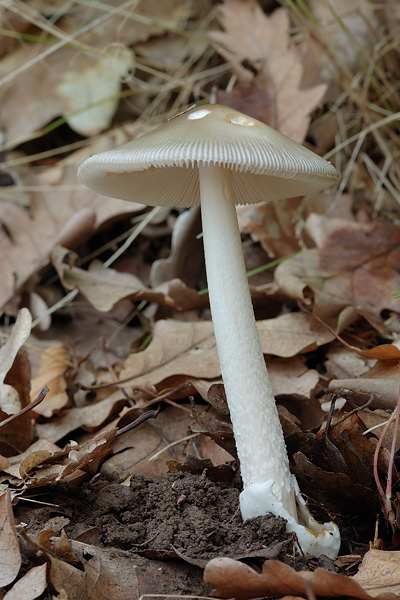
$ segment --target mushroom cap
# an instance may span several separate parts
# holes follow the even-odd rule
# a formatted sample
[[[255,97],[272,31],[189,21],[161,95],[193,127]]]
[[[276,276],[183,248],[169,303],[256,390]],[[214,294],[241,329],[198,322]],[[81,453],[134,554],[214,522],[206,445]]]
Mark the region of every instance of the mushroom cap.
[[[338,179],[337,171],[329,162],[267,125],[228,107],[214,104],[194,107],[174,117],[158,128],[120,147],[91,156],[79,167],[78,178],[86,186],[103,195],[153,206],[196,206],[200,204],[198,165],[218,165],[232,172],[232,184],[236,204],[253,204],[307,194],[329,187]]]

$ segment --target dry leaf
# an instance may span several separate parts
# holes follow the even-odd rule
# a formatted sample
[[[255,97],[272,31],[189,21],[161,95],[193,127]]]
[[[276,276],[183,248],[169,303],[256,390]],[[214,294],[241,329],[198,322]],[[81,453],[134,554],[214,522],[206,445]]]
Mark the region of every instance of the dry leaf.
[[[29,449],[14,460],[14,464],[3,471],[14,477],[17,483],[18,479],[23,481],[25,488],[33,488],[46,485],[67,478],[73,473],[87,469],[91,463],[101,461],[107,456],[111,444],[115,436],[117,429],[111,427],[95,435],[82,445],[72,442],[62,449],[45,440],[40,440],[32,445]],[[20,482],[16,485],[21,488]]]
[[[32,275],[49,262],[49,254],[51,250],[58,242],[60,233],[69,221],[74,218],[77,211],[85,207],[92,208],[96,213],[98,225],[114,216],[134,213],[143,208],[139,205],[120,201],[111,201],[92,193],[77,191],[71,191],[67,183],[67,190],[63,193],[62,186],[56,189],[46,183],[46,191],[32,193],[29,212],[11,201],[0,201],[3,226],[0,230],[0,242],[7,259],[0,264],[0,275],[2,283],[0,291],[0,307],[4,306],[15,295],[15,291],[19,289]],[[71,178],[76,187],[77,162],[74,166],[65,167],[66,177]],[[65,183],[61,179],[60,184]],[[7,187],[7,195],[10,193]]]
[[[46,575],[47,566],[45,562],[44,564],[31,568],[22,578],[17,581],[4,597],[4,600],[33,600],[42,595],[46,588],[47,584]]]
[[[238,218],[241,232],[251,234],[253,240],[258,241],[271,257],[282,257],[290,255],[299,250],[299,243],[295,234],[295,217],[302,199],[295,198],[281,200],[278,202],[272,202],[261,205],[247,205],[238,207]]]
[[[252,83],[254,74],[242,64],[248,60],[257,71],[260,86],[269,98],[270,106],[268,124],[300,143],[305,139],[310,123],[310,114],[321,101],[328,87],[323,83],[308,89],[302,89],[303,67],[301,57],[289,39],[289,14],[284,7],[276,10],[267,17],[256,0],[226,0],[219,10],[219,19],[224,31],[211,33],[210,37],[216,43],[218,51],[232,64],[232,68],[241,82]]]
[[[171,0],[163,6],[158,0],[147,0],[136,7],[127,8],[117,0],[109,0],[107,12],[92,3],[81,7],[79,11],[62,9],[63,19],[57,21],[57,32],[61,39],[50,38],[49,44],[30,43],[26,40],[1,60],[0,79],[2,84],[0,126],[6,137],[8,144],[16,144],[60,115],[64,116],[71,127],[85,135],[97,133],[110,124],[119,100],[119,93],[122,80],[134,66],[134,55],[129,46],[152,35],[161,35],[165,32],[158,22],[163,21],[171,26],[176,26],[182,18],[187,18],[187,9],[185,0]],[[20,110],[22,104],[25,110]]]
[[[74,266],[78,256],[63,247],[57,246],[53,250],[51,256],[54,265],[64,286],[68,289],[77,288],[97,310],[104,312],[110,311],[116,303],[125,298],[130,298],[136,300],[145,300],[161,304],[166,302],[164,294],[146,287],[135,275],[128,273],[122,273],[110,268],[105,268],[101,262],[96,260],[91,263],[88,271]]]
[[[321,2],[317,0],[311,0],[309,8],[321,28],[320,33],[321,39],[328,39],[330,47],[335,49],[335,54],[331,64],[331,68],[340,68],[344,64],[354,73],[358,71],[360,64],[358,54],[362,51],[366,57],[373,51],[373,37],[370,32],[378,27],[378,20],[372,4],[369,0],[353,0],[350,8],[346,0],[335,0],[330,3]]]
[[[365,555],[357,573],[353,578],[361,586],[373,597],[378,597],[382,594],[394,594],[396,598],[400,597],[400,552],[396,551],[382,551],[371,549]]]
[[[314,233],[318,248],[304,251],[279,265],[275,272],[275,279],[280,289],[290,297],[307,304],[312,297],[314,301],[313,314],[334,329],[338,328],[339,319],[343,319],[347,324],[359,314],[381,333],[386,335],[386,330],[382,323],[381,312],[386,309],[398,312],[400,303],[393,297],[393,293],[400,285],[400,276],[397,266],[399,262],[400,229],[391,223],[372,222],[367,224],[350,222],[313,215],[308,220],[309,233]]]
[[[150,384],[157,385],[168,381],[176,374],[184,378],[217,379],[221,375],[213,331],[212,322],[181,322],[170,320],[161,320],[154,323],[152,343],[142,352],[131,354],[125,361],[120,374],[120,381],[130,380],[123,386],[141,387]],[[290,357],[300,353],[309,351],[331,340],[334,336],[329,331],[315,332],[310,331],[310,317],[301,313],[289,313],[273,319],[258,321],[257,325],[263,353],[284,357]],[[274,393],[280,393],[277,388]]]
[[[35,413],[43,416],[49,418],[68,403],[67,384],[65,377],[66,370],[70,367],[70,359],[68,349],[62,344],[55,344],[42,351],[40,357],[40,364],[39,371],[36,376],[32,379],[31,386],[31,400],[33,401],[46,384],[49,390],[45,398],[40,404],[35,407]]]
[[[32,441],[34,434],[32,414],[28,411],[17,417],[7,424],[1,426],[0,431],[0,444],[1,452],[7,456],[11,456],[25,450],[29,446]],[[31,369],[27,353],[23,347],[18,352],[15,358],[12,366],[5,379],[5,384],[17,392],[20,408],[26,408],[30,403],[30,389]],[[0,420],[8,416],[0,411]]]
[[[89,431],[94,431],[104,423],[126,403],[126,398],[123,398],[121,392],[117,394],[111,395],[103,400],[81,408],[74,407],[70,409],[62,416],[55,420],[51,420],[47,423],[36,424],[36,428],[39,436],[55,442],[61,439],[76,429],[83,428]]]
[[[30,313],[27,308],[23,308],[19,311],[17,319],[11,333],[6,342],[0,349],[0,410],[9,415],[14,414],[21,409],[21,404],[18,393],[15,388],[4,383],[7,374],[12,366],[18,351],[28,338],[30,333],[32,320]]]
[[[166,462],[170,459],[183,460],[192,440],[185,439],[190,431],[190,424],[192,420],[187,406],[181,407],[167,406],[156,418],[144,423],[139,427],[115,438],[112,444],[113,455],[102,464],[100,473],[104,476],[113,480],[118,477],[122,480],[134,472],[135,476],[140,474],[149,479],[163,476],[166,472]],[[126,413],[123,413],[119,421],[124,424]],[[184,440],[178,444],[179,440]]]
[[[3,492],[0,496],[0,588],[8,585],[14,581],[19,571],[22,562],[17,535],[15,527],[11,501],[9,492]]]
[[[297,572],[289,566],[274,560],[270,560],[265,562],[261,573],[257,573],[249,566],[229,558],[222,557],[211,560],[207,565],[204,572],[204,580],[216,588],[215,595],[220,598],[233,598],[240,600],[264,597],[299,596],[305,598],[309,597],[311,592],[313,596],[332,597],[350,597],[362,600],[368,600],[373,597],[383,600],[394,598],[386,590],[384,586],[380,587],[378,593],[370,595],[354,578],[350,578],[318,568],[313,572]]]
[[[360,377],[362,378],[332,380],[329,385],[329,390],[337,394],[349,399],[358,406],[362,406],[367,403],[370,409],[381,409],[391,411],[396,407],[398,398],[400,383],[399,378],[376,378]]]

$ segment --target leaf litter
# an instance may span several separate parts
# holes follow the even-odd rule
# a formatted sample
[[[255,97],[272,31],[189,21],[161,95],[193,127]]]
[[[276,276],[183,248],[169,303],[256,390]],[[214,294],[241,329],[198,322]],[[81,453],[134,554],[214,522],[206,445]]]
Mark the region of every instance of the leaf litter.
[[[3,254],[0,296],[3,318],[1,421],[8,421],[0,430],[0,577],[2,598],[139,598],[147,594],[208,595],[214,587],[219,598],[298,597],[398,598],[399,529],[397,521],[400,441],[393,417],[399,405],[398,351],[398,232],[397,97],[394,81],[399,56],[394,44],[400,16],[390,6],[375,7],[365,0],[350,9],[341,2],[299,3],[285,0],[273,11],[263,3],[228,0],[219,3],[176,0],[72,7],[62,2],[7,5],[2,14],[0,74],[2,157],[0,176]],[[209,313],[198,211],[164,210],[152,215],[141,205],[112,201],[81,188],[76,182],[76,167],[90,154],[122,144],[196,102],[210,99],[233,106],[326,153],[344,175],[338,190],[304,199],[289,199],[279,204],[238,208],[248,271],[278,259],[279,267],[259,270],[249,280],[261,342],[279,409],[292,470],[317,520],[336,520],[344,543],[336,561],[297,556],[281,519],[269,516],[242,523],[238,506],[241,483]]]

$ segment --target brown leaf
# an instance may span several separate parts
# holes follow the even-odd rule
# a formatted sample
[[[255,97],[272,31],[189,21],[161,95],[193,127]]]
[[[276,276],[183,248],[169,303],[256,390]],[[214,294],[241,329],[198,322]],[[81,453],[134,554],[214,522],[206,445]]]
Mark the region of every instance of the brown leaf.
[[[3,448],[3,454],[11,456],[28,448],[34,435],[32,415],[29,411],[17,417],[9,423],[0,428],[0,448]],[[23,347],[18,352],[12,366],[4,380],[5,384],[10,386],[17,391],[18,396],[21,408],[28,406],[30,402],[30,385],[31,369],[27,353]],[[0,412],[0,420],[4,413]]]
[[[394,594],[396,598],[400,597],[400,552],[396,551],[382,551],[371,549],[365,555],[357,574],[352,578],[361,586],[373,597],[378,597],[382,594]]]
[[[35,413],[45,417],[50,418],[68,403],[67,384],[65,377],[66,370],[70,367],[70,358],[68,349],[62,344],[54,344],[41,352],[40,357],[40,365],[38,373],[32,380],[31,400],[34,400],[46,384],[49,390],[44,400],[34,409]]]
[[[273,560],[264,562],[262,573],[258,573],[246,564],[226,557],[212,559],[207,565],[204,571],[204,580],[216,589],[215,595],[220,598],[233,598],[240,600],[264,597],[274,597],[284,595],[306,595],[306,584],[304,579],[290,567],[278,561]]]
[[[149,1],[140,6],[140,19],[122,17],[118,0],[110,0],[110,10],[106,12],[93,5],[83,7],[78,11],[64,11],[64,17],[58,24],[60,39],[50,44],[32,43],[28,42],[14,46],[14,51],[3,57],[0,67],[0,76],[3,83],[0,98],[2,109],[0,124],[9,144],[16,144],[60,115],[64,116],[71,127],[85,135],[98,133],[110,124],[119,100],[118,96],[123,78],[133,66],[134,56],[129,46],[150,36],[163,34],[165,30],[159,26],[160,20],[174,26],[187,12],[186,4],[180,0],[171,0],[165,5]],[[68,38],[72,43],[77,38],[81,51],[67,42]],[[25,110],[18,110],[22,102]],[[11,81],[13,85],[5,85],[6,81]],[[92,47],[102,50],[93,52]],[[23,102],[29,96],[29,103]]]
[[[400,274],[397,266],[399,262],[400,228],[390,223],[373,222],[368,224],[348,222],[340,219],[329,219],[314,215],[308,221],[320,246],[316,249],[306,250],[279,265],[275,272],[275,278],[281,290],[294,299],[309,303],[313,296],[313,314],[334,329],[338,328],[339,319],[349,322],[345,315],[354,320],[357,313],[365,318],[381,333],[387,333],[382,323],[381,313],[384,309],[398,311],[398,301],[393,296],[393,291],[400,287]]]
[[[238,218],[241,232],[251,234],[253,240],[258,241],[271,257],[282,257],[290,255],[299,250],[299,242],[296,235],[296,220],[295,218],[302,200],[299,198],[292,198],[276,202],[272,202],[259,205],[238,206]]]
[[[0,587],[6,586],[13,582],[17,575],[21,566],[22,562],[17,534],[15,526],[10,494],[4,491],[0,496]]]
[[[233,457],[237,457],[235,441],[233,434],[232,425],[221,419],[221,415],[214,410],[199,410],[194,407],[192,407],[194,422],[191,427],[192,431],[204,433],[210,437]]]
[[[80,408],[76,407],[70,409],[62,416],[55,420],[51,420],[47,423],[36,424],[37,431],[40,437],[45,438],[53,442],[55,442],[61,439],[72,431],[81,427],[89,431],[95,431],[123,406],[127,402],[120,392],[116,395],[112,395],[94,404]]]
[[[293,455],[294,464],[291,470],[296,477],[303,493],[333,512],[340,512],[347,515],[354,515],[358,517],[379,511],[380,506],[378,496],[375,490],[354,482],[352,476],[342,473],[331,472],[325,471],[310,462],[300,451]]]
[[[21,409],[21,400],[18,393],[15,388],[8,384],[4,383],[6,377],[9,372],[20,349],[28,338],[31,330],[32,319],[28,309],[24,308],[18,312],[17,319],[10,334],[5,342],[0,349],[0,409],[8,415],[14,414]]]
[[[174,375],[179,375],[185,378],[217,379],[221,375],[211,322],[180,322],[172,320],[160,320],[155,323],[152,342],[144,351],[132,354],[126,360],[120,373],[120,381],[124,382],[129,379],[129,386],[140,387],[150,384],[157,385],[169,382]],[[331,340],[333,336],[328,332],[314,333],[309,330],[310,317],[301,313],[288,313],[272,319],[257,322],[263,353],[281,356],[293,356],[300,352],[309,351],[321,344]]]
[[[283,8],[275,10],[270,16],[266,16],[258,3],[254,0],[225,0],[219,11],[219,19],[224,31],[210,33],[211,39],[216,43],[218,51],[229,61],[240,82],[250,84],[253,80],[253,73],[242,65],[248,60],[256,70],[261,87],[270,100],[270,116],[269,124],[300,143],[304,140],[310,123],[310,114],[323,98],[327,85],[323,83],[308,89],[302,89],[303,66],[301,58],[295,47],[291,45],[289,35],[289,13]]]
[[[330,441],[338,448],[348,467],[353,481],[367,487],[371,487],[373,480],[373,463],[375,451],[375,445],[369,437],[362,435],[365,429],[357,414],[352,414],[342,421],[330,428],[329,437]]]
[[[362,406],[369,401],[369,408],[376,409],[392,410],[396,407],[399,392],[400,382],[399,378],[373,378],[361,377],[363,378],[332,380],[329,385],[329,390],[335,392],[335,394],[342,395],[352,401],[358,406]]]
[[[131,430],[126,433],[115,438],[112,445],[113,455],[102,464],[100,473],[107,478],[114,479],[117,473],[123,479],[132,474],[132,468],[136,475],[142,474],[147,478],[156,478],[166,474],[166,462],[170,459],[183,461],[191,441],[186,439],[190,431],[190,424],[192,420],[188,407],[166,406],[155,419],[144,423],[140,427]],[[129,414],[126,410],[119,421],[124,424],[124,415]]]
[[[215,379],[220,375],[220,371],[211,322],[196,322],[188,323],[163,320],[155,323],[152,342],[144,351],[128,356],[120,373],[120,380],[130,379],[129,384],[135,387],[140,387],[145,385],[149,382],[158,384],[174,374],[181,374],[194,377],[204,377]]]
[[[47,585],[46,576],[47,564],[43,564],[32,568],[20,579],[19,579],[7,593],[4,598],[4,600],[33,600],[42,595],[45,590]]]
[[[365,600],[375,597],[380,599],[393,598],[386,590],[384,586],[380,586],[380,593],[369,595],[354,578],[347,577],[319,568],[312,572],[297,572],[289,566],[274,560],[265,561],[262,572],[258,573],[248,566],[235,560],[223,557],[210,560],[204,571],[204,580],[216,588],[215,595],[221,598],[233,598],[241,600],[263,597],[271,598],[284,596],[309,597],[311,592],[313,596],[330,597],[350,597]]]
[[[141,205],[116,200],[112,202],[105,198],[91,192],[73,191],[62,192],[62,185],[71,183],[76,184],[76,171],[79,159],[75,154],[76,163],[65,167],[64,172],[61,165],[57,165],[57,171],[66,174],[59,176],[57,183],[61,184],[57,189],[59,200],[54,200],[55,188],[51,185],[46,185],[47,191],[32,193],[29,212],[12,201],[0,201],[3,226],[0,230],[0,241],[4,252],[7,256],[7,260],[0,263],[0,275],[2,283],[0,290],[0,307],[4,306],[15,295],[15,291],[19,289],[32,275],[49,262],[48,256],[51,250],[58,242],[60,232],[73,217],[77,211],[85,207],[95,209],[98,225],[116,215],[132,214],[142,209]],[[37,184],[44,184],[41,179]]]
[[[229,106],[243,113],[248,114],[261,121],[268,124],[272,122],[271,107],[271,98],[259,85],[253,82],[246,85],[238,85],[232,93],[222,90],[217,90],[217,102],[221,104]]]
[[[161,592],[170,593],[182,586],[187,584],[188,575],[193,569],[188,566],[154,560],[146,563],[145,569],[140,559],[136,560],[124,552],[115,549],[101,548],[80,542],[72,541],[72,549],[80,561],[80,568],[70,565],[49,553],[48,557],[51,562],[50,579],[57,591],[66,590],[69,600],[96,600],[106,598],[118,600],[136,599],[146,594],[153,595]]]
[[[5,473],[23,481],[27,488],[39,487],[66,478],[72,473],[87,469],[92,462],[96,465],[108,455],[110,446],[117,430],[114,426],[95,435],[82,445],[72,442],[62,449],[47,440],[38,440],[25,452],[15,459],[13,465],[4,469]]]
[[[280,358],[271,358],[267,363],[270,378],[275,397],[284,396],[288,396],[295,397],[299,399],[309,399],[319,380],[319,374],[315,369],[311,369],[306,366],[304,357],[296,356],[290,361]]]
[[[52,251],[52,261],[64,286],[68,289],[77,288],[97,310],[104,312],[110,311],[116,303],[125,298],[129,298],[137,300],[145,300],[162,304],[166,302],[164,294],[146,287],[135,275],[128,273],[122,273],[110,268],[105,268],[101,262],[96,260],[91,263],[87,271],[74,266],[78,256],[63,247],[57,246]]]

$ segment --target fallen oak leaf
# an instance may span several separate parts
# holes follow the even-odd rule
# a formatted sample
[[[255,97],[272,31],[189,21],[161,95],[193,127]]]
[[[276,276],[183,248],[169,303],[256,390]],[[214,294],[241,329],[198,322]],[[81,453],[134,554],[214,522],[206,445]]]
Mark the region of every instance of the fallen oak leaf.
[[[386,330],[382,322],[381,312],[385,309],[399,312],[399,306],[392,293],[400,284],[400,274],[398,270],[400,247],[400,228],[392,223],[373,222],[369,223],[354,223],[341,219],[330,219],[313,214],[307,220],[308,232],[315,237],[318,248],[305,250],[280,264],[274,274],[276,285],[289,297],[308,305],[313,302],[312,314],[336,330],[338,322],[348,314],[347,325],[360,314],[379,332],[386,336]]]
[[[360,600],[369,600],[373,597],[380,600],[393,599],[399,596],[387,593],[381,593],[373,596],[364,590],[358,582],[354,579],[319,568],[312,572],[301,571],[297,572],[289,566],[275,560],[269,560],[263,563],[262,573],[258,573],[249,566],[231,558],[223,557],[212,559],[206,566],[204,572],[204,580],[215,588],[214,595],[223,599],[234,598],[238,600],[249,600],[257,598],[269,598],[285,596],[299,596],[309,598],[311,590],[314,597],[351,597]]]
[[[1,201],[0,204],[3,226],[0,231],[0,241],[7,260],[0,263],[0,277],[2,284],[0,288],[0,307],[4,306],[26,282],[31,276],[49,262],[49,254],[59,239],[60,232],[75,216],[76,212],[84,207],[93,209],[96,215],[96,228],[111,218],[135,213],[143,209],[141,205],[116,200],[111,203],[105,198],[93,193],[82,195],[81,190],[69,190],[68,185],[76,183],[76,171],[79,158],[76,158],[77,162],[72,164],[59,165],[53,169],[63,173],[57,187],[44,182],[47,191],[33,192],[30,197],[29,212],[12,201]],[[43,187],[43,179],[38,178],[34,180],[38,187]],[[58,201],[53,200],[57,188]],[[67,191],[62,191],[63,185],[67,185]]]
[[[375,486],[367,487],[353,481],[352,477],[344,473],[325,471],[312,463],[302,452],[296,452],[293,456],[291,470],[298,480],[302,492],[330,511],[358,517],[378,512],[380,508],[379,499]]]
[[[292,568],[276,560],[265,561],[261,573],[258,573],[248,565],[227,557],[213,558],[207,563],[203,575],[205,582],[215,587],[214,595],[221,599],[235,598],[235,600],[243,600],[263,597],[278,597],[284,595],[306,595],[306,584],[304,578]]]
[[[154,324],[152,341],[145,350],[129,355],[121,367],[119,383],[121,385],[129,381],[133,387],[143,387],[149,384],[160,385],[174,375],[181,375],[187,378],[216,379],[221,375],[213,331],[212,323],[207,321],[200,322],[183,322],[172,320],[159,320]],[[275,318],[258,321],[257,326],[263,352],[281,357],[291,357],[297,354],[310,351],[332,340],[334,336],[328,331],[314,332],[310,330],[311,317],[299,313],[288,313]],[[273,367],[273,361],[269,366]]]
[[[52,419],[46,423],[37,423],[36,427],[38,435],[51,441],[56,442],[76,429],[82,428],[87,431],[92,432],[96,430],[114,414],[118,412],[126,403],[126,398],[123,398],[121,392],[117,394],[112,394],[108,397],[96,403],[87,406],[70,408],[66,413],[56,419]]]
[[[265,14],[259,4],[254,0],[226,0],[219,8],[219,20],[224,30],[211,32],[209,36],[214,42],[219,53],[232,64],[232,67],[240,82],[250,84],[254,78],[252,71],[244,67],[242,63],[250,62],[257,72],[259,84],[270,102],[270,116],[268,124],[300,143],[304,140],[309,127],[311,113],[321,101],[328,86],[323,82],[307,89],[302,89],[303,69],[302,59],[298,50],[290,41],[289,32],[289,15],[287,10],[283,8],[276,9],[269,17]]]

